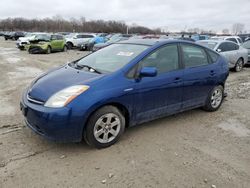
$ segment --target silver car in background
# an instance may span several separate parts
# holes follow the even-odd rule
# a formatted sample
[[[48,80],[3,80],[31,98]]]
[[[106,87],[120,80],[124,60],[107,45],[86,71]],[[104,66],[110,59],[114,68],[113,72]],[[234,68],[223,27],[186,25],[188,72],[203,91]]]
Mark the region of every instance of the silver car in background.
[[[249,40],[245,42],[244,42],[242,46],[244,48],[248,50],[248,60],[247,64],[250,65],[250,40]]]
[[[233,42],[225,40],[201,40],[203,41],[198,41],[197,43],[207,47],[216,51],[222,55],[228,60],[229,64],[229,68],[233,69],[237,72],[241,71],[246,63],[248,62],[248,51],[244,48]]]

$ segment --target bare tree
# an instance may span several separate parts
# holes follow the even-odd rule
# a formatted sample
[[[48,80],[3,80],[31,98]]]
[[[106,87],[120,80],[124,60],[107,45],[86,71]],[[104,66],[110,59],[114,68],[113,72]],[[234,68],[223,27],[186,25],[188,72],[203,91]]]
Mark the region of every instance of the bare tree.
[[[127,33],[127,24],[123,21],[113,21],[95,20],[87,21],[83,16],[79,19],[72,18],[69,20],[64,19],[61,15],[57,15],[51,18],[37,19],[14,18],[9,18],[0,20],[0,30],[11,31],[18,30],[34,32],[36,31],[45,32],[58,32],[62,31],[75,32],[89,32],[118,33]],[[140,26],[135,24],[131,28],[130,33],[153,34],[157,33],[161,33],[160,29],[153,30],[146,27]]]

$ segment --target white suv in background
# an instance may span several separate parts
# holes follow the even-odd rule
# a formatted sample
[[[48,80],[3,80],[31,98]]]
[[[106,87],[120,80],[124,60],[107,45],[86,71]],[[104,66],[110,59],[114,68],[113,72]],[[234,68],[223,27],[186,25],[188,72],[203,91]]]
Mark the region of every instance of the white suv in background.
[[[209,38],[212,40],[226,40],[231,41],[239,45],[242,45],[243,41],[242,40],[239,36],[217,36]]]
[[[65,36],[66,42],[68,49],[71,49],[75,47],[81,47],[81,45],[97,36],[95,34],[83,33],[73,33],[69,35],[67,35]]]

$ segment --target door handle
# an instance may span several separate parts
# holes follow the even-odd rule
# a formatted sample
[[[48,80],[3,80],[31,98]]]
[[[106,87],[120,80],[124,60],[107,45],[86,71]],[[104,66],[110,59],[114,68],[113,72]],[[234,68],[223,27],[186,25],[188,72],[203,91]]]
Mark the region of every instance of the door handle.
[[[210,76],[214,76],[216,74],[214,70],[211,70],[210,72]]]
[[[175,84],[176,83],[178,82],[182,80],[181,79],[180,77],[176,77],[174,80]]]

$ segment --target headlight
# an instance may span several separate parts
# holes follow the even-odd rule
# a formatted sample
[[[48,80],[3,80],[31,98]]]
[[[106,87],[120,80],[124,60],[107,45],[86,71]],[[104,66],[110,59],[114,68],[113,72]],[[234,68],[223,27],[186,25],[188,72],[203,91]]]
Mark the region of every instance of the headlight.
[[[47,107],[56,108],[60,108],[65,106],[69,103],[79,95],[89,89],[89,86],[85,85],[76,85],[64,89],[56,93],[50,97],[47,101],[44,106]]]

